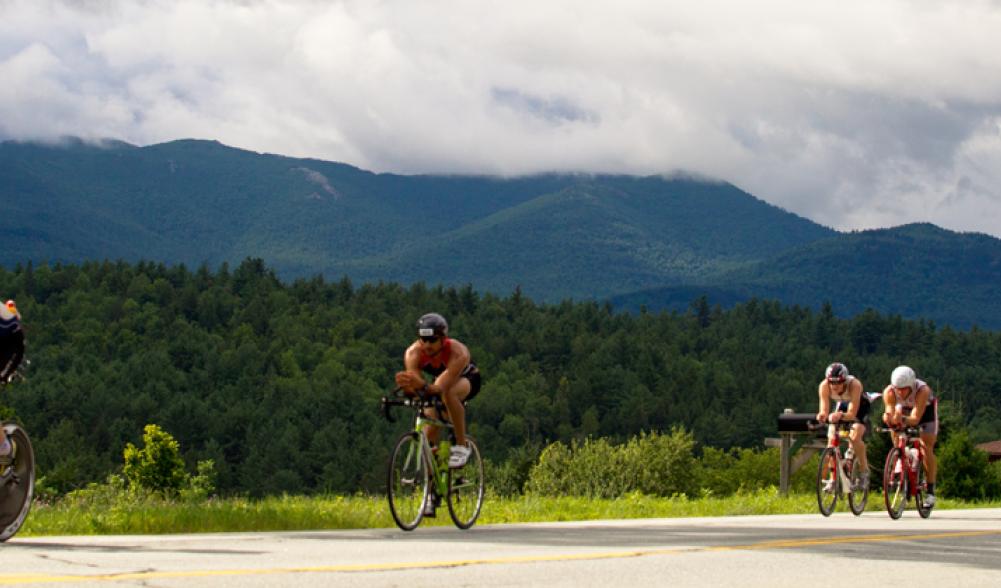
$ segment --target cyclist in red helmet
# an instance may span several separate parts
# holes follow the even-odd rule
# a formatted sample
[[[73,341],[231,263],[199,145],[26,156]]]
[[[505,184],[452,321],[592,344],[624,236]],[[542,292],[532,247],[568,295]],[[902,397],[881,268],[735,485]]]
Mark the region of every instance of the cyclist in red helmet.
[[[24,353],[24,336],[20,321],[21,317],[13,300],[7,300],[0,308],[0,386],[8,383],[23,359]],[[15,448],[8,438],[4,429],[0,426],[0,471],[12,462]]]
[[[868,485],[869,471],[864,437],[870,427],[869,418],[871,406],[867,396],[863,393],[863,385],[859,379],[851,375],[844,364],[835,361],[826,368],[824,380],[819,384],[819,409],[817,415],[818,421],[830,423],[828,434],[828,444],[831,445],[833,438],[837,433],[835,425],[843,419],[855,419],[850,434],[850,440],[854,453],[862,468],[864,482]]]

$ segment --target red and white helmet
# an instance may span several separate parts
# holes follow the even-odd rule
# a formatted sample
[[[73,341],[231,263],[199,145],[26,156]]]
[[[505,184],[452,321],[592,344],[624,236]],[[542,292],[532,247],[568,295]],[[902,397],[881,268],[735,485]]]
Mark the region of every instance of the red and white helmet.
[[[825,375],[828,382],[837,384],[844,383],[849,375],[848,369],[843,363],[836,362],[829,365],[826,370]]]

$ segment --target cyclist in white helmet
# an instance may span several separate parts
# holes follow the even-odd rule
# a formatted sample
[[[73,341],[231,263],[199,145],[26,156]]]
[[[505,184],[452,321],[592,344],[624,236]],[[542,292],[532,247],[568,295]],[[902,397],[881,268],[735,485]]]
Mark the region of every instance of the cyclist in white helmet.
[[[22,361],[24,354],[24,335],[20,321],[21,317],[13,300],[7,300],[0,308],[0,388],[9,381]],[[15,448],[8,438],[4,429],[0,426],[0,471],[11,463]]]
[[[920,428],[920,436],[924,446],[924,463],[927,474],[927,492],[924,506],[929,509],[935,505],[935,483],[937,471],[937,461],[934,451],[939,428],[937,409],[937,401],[931,388],[927,383],[917,378],[913,369],[902,364],[894,369],[891,375],[891,383],[884,391],[883,396],[885,407],[882,421],[891,427],[907,426]],[[896,443],[896,433],[892,433],[894,444]]]
[[[868,484],[869,470],[864,437],[869,428],[870,403],[863,391],[863,385],[859,379],[849,374],[847,367],[843,363],[835,362],[826,367],[824,380],[819,384],[819,410],[817,414],[818,421],[830,423],[828,434],[828,445],[830,445],[837,432],[835,425],[843,419],[856,421],[852,426],[850,436],[851,445],[862,469],[864,483]]]

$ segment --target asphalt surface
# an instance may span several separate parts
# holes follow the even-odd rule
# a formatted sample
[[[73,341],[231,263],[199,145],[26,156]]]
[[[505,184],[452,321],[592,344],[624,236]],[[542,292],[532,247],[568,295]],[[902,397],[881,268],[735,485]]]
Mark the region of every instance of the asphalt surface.
[[[420,528],[410,533],[389,529],[351,531],[134,536],[15,538],[0,546],[0,585],[47,586],[297,586],[551,586],[646,585],[695,586],[797,586],[821,582],[915,584],[923,586],[1001,586],[1001,508],[957,511],[937,511],[926,521],[909,510],[900,521],[891,521],[884,513],[868,512],[859,518],[849,514],[733,517],[686,519],[660,519],[482,526],[466,531],[442,527]]]

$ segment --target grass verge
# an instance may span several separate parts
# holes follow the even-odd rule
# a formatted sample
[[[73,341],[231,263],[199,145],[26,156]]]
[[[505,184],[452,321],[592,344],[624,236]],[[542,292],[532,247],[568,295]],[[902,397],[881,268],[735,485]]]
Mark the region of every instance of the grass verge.
[[[209,500],[197,502],[172,502],[149,498],[138,500],[125,499],[89,504],[69,501],[50,505],[35,505],[18,536],[227,532],[384,528],[394,526],[384,496],[284,496],[253,500],[238,498]],[[615,499],[563,498],[528,496],[510,498],[488,497],[478,523],[485,524],[644,518],[679,518],[684,517],[818,513],[816,501],[813,494],[795,494],[783,498],[773,488],[721,498],[662,498],[635,494]],[[1001,507],[1001,501],[973,503],[942,498],[935,509]],[[423,525],[451,525],[446,508],[441,508],[437,518],[424,520]],[[883,507],[882,496],[872,493],[866,510],[879,512]],[[839,503],[837,512],[846,512],[847,506]]]

